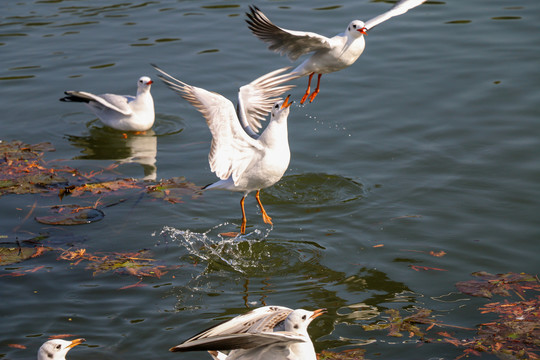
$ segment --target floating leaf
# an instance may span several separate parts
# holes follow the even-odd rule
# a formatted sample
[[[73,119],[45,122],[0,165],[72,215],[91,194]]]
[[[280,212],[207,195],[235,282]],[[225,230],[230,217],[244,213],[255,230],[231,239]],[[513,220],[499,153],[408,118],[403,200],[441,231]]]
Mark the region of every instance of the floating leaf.
[[[138,281],[137,283],[130,285],[125,286],[120,288],[120,290],[123,290],[136,287],[142,287],[146,286],[145,284],[141,284],[142,280]]]
[[[429,324],[429,330],[432,326],[440,324],[431,315],[431,310],[419,308],[416,313],[402,318],[399,311],[395,309],[389,309],[384,312],[388,317],[385,321],[370,325],[363,325],[364,330],[368,331],[386,329],[389,331],[389,336],[397,337],[401,337],[404,335],[400,332],[405,332],[409,333],[409,337],[415,336],[422,337],[424,336],[424,332],[415,324]]]
[[[421,271],[419,270],[427,271],[431,270],[438,271],[447,271],[449,270],[438,268],[430,267],[414,265],[409,265],[409,267],[416,271]]]
[[[499,355],[504,355],[505,358],[522,359],[540,359],[540,295],[535,298],[527,301],[513,302],[511,303],[507,301],[488,304],[480,308],[484,314],[489,312],[498,314],[499,318],[495,321],[480,325],[476,337],[462,345],[469,347],[466,351],[479,351],[490,352]]]
[[[178,203],[182,202],[182,197],[186,195],[190,195],[192,197],[196,197],[200,192],[200,188],[194,184],[186,181],[184,177],[175,177],[147,187],[147,192],[151,195],[156,198],[160,198],[166,201],[173,203]]]
[[[62,339],[66,338],[77,337],[76,335],[70,334],[59,334],[57,335],[52,335],[47,338],[50,339]]]
[[[37,257],[43,254],[46,250],[45,248],[40,246],[41,247],[0,247],[0,265],[8,265],[16,263],[32,258]]]
[[[32,145],[25,144],[19,141],[14,141],[10,142],[0,142],[0,195],[5,194],[18,194],[37,193],[48,192],[48,187],[66,182],[65,178],[58,175],[57,173],[66,170],[47,168],[43,160],[43,151],[55,151],[50,143],[43,143]],[[71,168],[66,171],[73,171]]]
[[[73,261],[72,265],[78,265],[82,260],[89,261],[87,268],[94,271],[94,275],[105,272],[112,271],[118,272],[139,277],[154,277],[159,278],[167,273],[165,266],[152,264],[155,260],[144,256],[147,252],[145,249],[138,252],[132,253],[90,254],[84,249],[78,249],[74,250],[64,250],[58,259]]]
[[[83,207],[72,204],[70,205],[57,205],[50,208],[52,215],[37,217],[35,217],[35,220],[41,223],[49,225],[74,225],[87,224],[99,221],[103,219],[105,215],[101,210],[91,207]]]
[[[486,272],[476,272],[471,274],[481,279],[482,280],[473,280],[460,282],[456,283],[457,289],[463,293],[473,296],[476,296],[490,298],[494,295],[509,296],[511,290],[515,291],[521,298],[525,291],[526,290],[531,290],[540,291],[540,283],[536,277],[528,274],[524,274],[510,273],[494,275]]]
[[[324,350],[316,356],[318,360],[362,360],[366,358],[364,358],[365,350],[363,349],[349,349],[351,350],[346,350],[339,352],[332,352]]]
[[[62,190],[60,195],[64,196],[64,193],[68,193],[72,196],[80,196],[86,193],[90,193],[94,195],[107,193],[120,190],[131,189],[141,189],[144,187],[140,181],[133,179],[117,179],[117,180],[94,183],[89,183],[78,186],[72,186],[66,187]]]
[[[442,257],[442,256],[446,255],[446,252],[442,251],[437,252],[431,251],[428,253],[432,256],[438,257]]]

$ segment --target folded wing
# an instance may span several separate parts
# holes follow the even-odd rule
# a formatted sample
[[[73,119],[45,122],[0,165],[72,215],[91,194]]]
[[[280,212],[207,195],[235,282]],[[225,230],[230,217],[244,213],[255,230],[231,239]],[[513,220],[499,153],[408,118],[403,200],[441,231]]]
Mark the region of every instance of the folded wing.
[[[93,101],[98,103],[107,109],[115,111],[127,116],[132,115],[132,110],[128,104],[128,98],[124,96],[111,94],[95,95],[94,94],[82,91],[66,91],[65,94],[69,95],[60,100],[71,102],[88,102]]]

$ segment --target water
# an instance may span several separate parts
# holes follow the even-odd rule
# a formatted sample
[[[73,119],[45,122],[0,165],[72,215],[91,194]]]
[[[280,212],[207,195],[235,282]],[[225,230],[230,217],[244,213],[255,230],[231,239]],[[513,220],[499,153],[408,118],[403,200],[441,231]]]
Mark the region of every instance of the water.
[[[94,273],[87,265],[58,259],[58,251],[0,269],[1,299],[0,359],[33,358],[38,347],[49,335],[70,334],[88,339],[69,354],[69,359],[209,358],[205,353],[171,354],[166,349],[208,326],[266,303],[311,309],[326,307],[329,312],[309,326],[317,351],[363,347],[370,359],[454,359],[463,351],[448,344],[416,344],[414,339],[388,337],[386,331],[366,332],[360,326],[382,318],[384,309],[431,308],[446,323],[470,328],[492,319],[476,310],[487,301],[457,293],[454,283],[469,279],[472,271],[538,273],[540,199],[540,155],[538,36],[540,4],[535,0],[432,1],[369,32],[365,54],[350,68],[322,77],[321,93],[313,104],[292,106],[289,125],[292,159],[283,181],[262,192],[262,198],[275,226],[264,225],[252,197],[247,198],[248,235],[234,240],[218,234],[239,229],[239,194],[215,192],[193,197],[187,193],[177,205],[129,195],[122,203],[104,210],[106,218],[93,224],[68,227],[45,226],[33,220],[61,201],[55,196],[12,195],[0,197],[0,229],[7,242],[47,232],[47,244],[56,248],[85,248],[89,253],[134,252],[149,248],[149,256],[169,271],[160,278],[139,278],[115,272]],[[290,64],[286,58],[273,54],[246,29],[243,15],[249,4],[205,1],[19,1],[4,2],[0,17],[0,91],[2,110],[0,137],[4,140],[18,139],[28,143],[51,142],[57,150],[46,157],[88,172],[119,163],[113,176],[158,179],[182,176],[200,186],[216,180],[207,163],[210,134],[200,114],[157,80],[152,89],[158,116],[151,133],[126,139],[118,132],[105,128],[82,106],[58,102],[65,89],[134,94],[137,78],[145,74],[157,79],[149,63],[155,63],[183,81],[235,98],[238,87],[271,70]],[[390,2],[264,1],[256,4],[275,22],[287,28],[310,30],[329,35],[341,32],[353,17],[368,19],[390,8]],[[94,203],[97,198],[66,198],[60,203]],[[291,95],[299,100],[307,81],[301,78]],[[464,339],[473,333],[452,329],[453,335]],[[414,271],[413,265],[447,270]],[[430,251],[447,253],[442,258],[429,255]],[[24,219],[35,202],[35,213]],[[25,350],[6,345],[25,344]]]

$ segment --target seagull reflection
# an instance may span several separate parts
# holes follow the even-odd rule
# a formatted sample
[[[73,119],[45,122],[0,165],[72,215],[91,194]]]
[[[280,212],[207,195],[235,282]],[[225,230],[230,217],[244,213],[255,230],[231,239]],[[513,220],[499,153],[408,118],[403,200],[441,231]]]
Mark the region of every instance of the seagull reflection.
[[[141,134],[127,133],[123,133],[116,130],[105,127],[93,127],[89,128],[90,135],[86,136],[82,136],[66,135],[66,138],[76,147],[81,148],[81,154],[73,159],[101,160],[113,160],[120,164],[136,163],[140,164],[143,168],[144,173],[143,180],[156,180],[157,172],[156,160],[157,152],[157,137],[154,131],[151,129]]]

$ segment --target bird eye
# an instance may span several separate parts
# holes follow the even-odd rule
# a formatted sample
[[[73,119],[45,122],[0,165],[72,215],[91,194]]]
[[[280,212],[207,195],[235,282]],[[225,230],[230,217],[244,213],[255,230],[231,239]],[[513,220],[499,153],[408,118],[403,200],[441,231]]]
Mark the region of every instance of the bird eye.
[[[279,107],[279,105],[277,103],[275,106],[275,109],[278,109]]]
[[[353,26],[356,30],[357,26],[355,23]]]
[[[61,349],[61,345],[59,343],[57,346],[56,344],[56,349],[59,349],[57,350]]]
[[[302,320],[306,320],[306,315],[303,315],[302,318]]]

